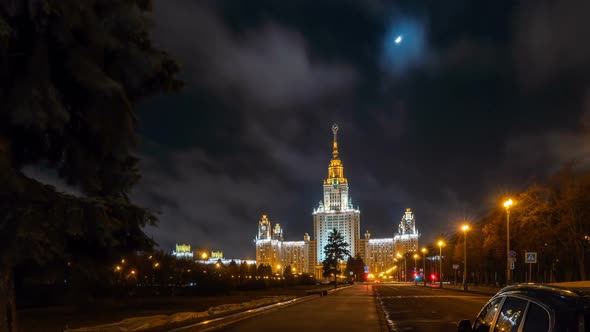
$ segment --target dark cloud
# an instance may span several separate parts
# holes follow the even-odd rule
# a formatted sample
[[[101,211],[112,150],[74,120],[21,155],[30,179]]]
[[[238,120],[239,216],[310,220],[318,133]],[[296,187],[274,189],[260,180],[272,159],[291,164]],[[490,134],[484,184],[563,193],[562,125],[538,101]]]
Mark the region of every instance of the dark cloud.
[[[181,95],[159,97],[141,106],[143,179],[134,194],[138,202],[161,212],[159,228],[147,230],[168,250],[179,240],[201,247],[218,248],[233,256],[254,256],[252,241],[260,215],[267,212],[274,222],[282,222],[288,239],[298,240],[304,232],[312,233],[312,210],[322,198],[322,183],[331,154],[331,123],[339,122],[341,155],[350,184],[353,203],[361,208],[361,225],[376,237],[393,236],[405,207],[413,208],[424,242],[455,230],[459,220],[472,219],[494,206],[499,196],[520,189],[532,179],[542,177],[563,162],[588,156],[588,75],[590,49],[582,37],[590,27],[584,18],[588,5],[582,1],[516,3],[508,0],[486,3],[465,0],[453,2],[377,1],[366,2],[301,0],[297,2],[265,1],[160,1],[155,4],[155,41],[182,62],[187,87]],[[420,40],[410,40],[420,47],[403,50],[386,43],[408,21]],[[391,63],[409,64],[401,76],[383,67],[384,51]]]
[[[525,1],[515,20],[516,29],[514,46],[515,56],[521,82],[528,88],[540,88],[551,79],[563,79],[572,76],[587,79],[590,69],[590,44],[583,39],[590,34],[590,21],[587,16],[590,11],[590,2],[582,0],[568,0],[566,1]]]
[[[158,28],[155,37],[162,45],[176,56],[185,68],[188,82],[195,83],[225,97],[234,93],[238,100],[233,100],[234,104],[241,101],[266,109],[279,109],[317,102],[323,98],[341,90],[350,88],[355,81],[356,73],[352,67],[342,63],[326,63],[310,57],[305,40],[298,32],[287,29],[272,21],[266,22],[263,26],[244,31],[239,35],[231,32],[212,9],[193,1],[177,1],[157,6],[155,21]]]
[[[516,137],[508,142],[506,149],[507,159],[512,165],[526,169],[533,169],[541,165],[547,166],[540,170],[542,174],[557,170],[561,166],[566,163],[574,161],[586,165],[590,165],[590,89],[584,97],[583,110],[579,120],[579,126],[574,130],[555,129],[538,133],[527,134]]]

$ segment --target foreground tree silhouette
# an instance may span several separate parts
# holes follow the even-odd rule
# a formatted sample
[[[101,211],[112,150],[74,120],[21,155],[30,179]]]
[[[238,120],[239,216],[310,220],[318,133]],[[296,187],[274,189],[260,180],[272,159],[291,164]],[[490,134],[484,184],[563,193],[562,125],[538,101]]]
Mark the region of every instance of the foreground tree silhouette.
[[[150,248],[154,243],[142,232],[142,227],[157,222],[152,213],[129,202],[128,193],[139,178],[138,159],[131,154],[135,139],[135,105],[140,100],[160,92],[178,89],[181,84],[174,78],[179,67],[166,54],[152,46],[148,31],[151,0],[116,1],[112,0],[22,0],[0,2],[0,332],[17,331],[13,270],[20,264],[39,264],[71,259],[77,268],[91,269],[95,264],[120,253]],[[27,164],[52,172],[76,190],[76,194],[65,194],[28,176],[22,170]]]
[[[350,254],[348,249],[349,245],[344,239],[341,233],[339,233],[337,229],[333,229],[329,234],[327,243],[324,247],[324,254],[325,258],[323,262],[323,276],[328,277],[332,275],[334,276],[335,288],[337,288],[337,277],[341,274],[340,266],[340,262],[344,261]]]

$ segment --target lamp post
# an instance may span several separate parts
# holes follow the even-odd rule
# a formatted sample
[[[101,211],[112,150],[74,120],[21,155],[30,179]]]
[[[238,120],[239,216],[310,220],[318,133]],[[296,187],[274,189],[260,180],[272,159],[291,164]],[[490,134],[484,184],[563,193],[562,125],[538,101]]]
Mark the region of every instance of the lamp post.
[[[414,254],[413,257],[415,262],[414,269],[414,274],[415,272],[414,279],[414,284],[416,287],[417,283],[417,275],[418,277],[417,271],[418,273],[417,266],[417,259],[419,256],[418,254]]]
[[[503,203],[507,213],[507,247],[506,278],[506,283],[508,286],[511,282],[510,263],[510,235],[509,228],[510,212],[510,208],[513,204],[513,200],[509,199]]]
[[[467,258],[466,241],[467,231],[471,228],[466,224],[461,227],[464,233],[464,259],[463,278],[463,287],[464,291],[468,291],[467,274]]]
[[[442,274],[442,247],[444,244],[444,242],[442,240],[437,243],[439,247],[440,252],[439,261],[440,272],[439,279],[439,288],[443,289]]]
[[[427,250],[426,248],[422,248],[421,250],[423,254],[423,278],[424,288],[426,285],[426,274],[425,265],[426,257],[425,257]]]
[[[402,280],[402,276],[405,280],[405,271],[401,271],[401,263],[400,265],[400,276],[399,281],[401,282]],[[402,257],[402,256],[399,252],[395,255],[398,257],[398,262]]]
[[[408,281],[407,280],[407,264],[406,253],[403,254],[404,266],[404,282]]]

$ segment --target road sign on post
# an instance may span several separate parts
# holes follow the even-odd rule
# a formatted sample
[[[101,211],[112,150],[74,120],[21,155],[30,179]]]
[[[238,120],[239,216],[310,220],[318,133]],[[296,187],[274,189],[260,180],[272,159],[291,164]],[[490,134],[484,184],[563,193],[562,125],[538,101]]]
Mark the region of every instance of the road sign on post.
[[[512,258],[513,258],[517,257],[517,255],[516,251],[512,250],[509,252],[509,257]]]
[[[537,263],[537,252],[525,252],[525,262],[529,264],[533,264]]]
[[[513,261],[511,262],[510,263],[510,269],[513,270],[515,269],[515,265]]]
[[[453,264],[452,268],[453,266],[453,270],[454,268],[455,270],[459,269],[459,264]]]
[[[532,280],[532,264],[536,264],[537,262],[537,252],[525,252],[525,261],[528,265],[529,263],[529,282],[533,281]]]

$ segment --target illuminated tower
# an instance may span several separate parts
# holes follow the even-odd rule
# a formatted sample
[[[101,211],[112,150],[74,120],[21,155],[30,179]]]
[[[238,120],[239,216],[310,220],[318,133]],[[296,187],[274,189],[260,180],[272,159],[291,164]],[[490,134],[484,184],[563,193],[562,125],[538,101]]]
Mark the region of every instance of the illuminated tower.
[[[402,218],[398,227],[398,232],[395,234],[394,239],[396,252],[402,254],[415,251],[418,249],[418,243],[419,233],[416,227],[415,222],[415,218],[413,213],[410,208],[407,208]]]
[[[258,265],[267,265],[274,268],[281,263],[281,259],[283,238],[282,230],[279,224],[278,224],[271,230],[271,223],[266,215],[262,215],[262,219],[258,222],[258,233],[255,240],[256,248],[256,261]]]
[[[323,183],[324,200],[319,202],[318,208],[313,210],[314,228],[314,237],[317,243],[316,250],[316,263],[320,265],[324,258],[323,250],[327,242],[329,233],[336,228],[343,236],[346,242],[350,245],[349,250],[353,257],[360,251],[360,210],[353,208],[351,200],[349,197],[349,188],[347,178],[344,177],[344,170],[342,162],[339,157],[337,138],[338,127],[335,123],[332,127],[334,137],[333,144],[333,156],[328,168],[328,176]]]

